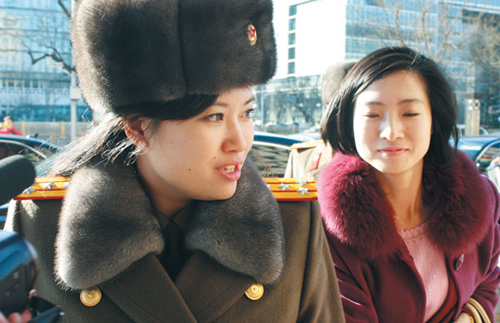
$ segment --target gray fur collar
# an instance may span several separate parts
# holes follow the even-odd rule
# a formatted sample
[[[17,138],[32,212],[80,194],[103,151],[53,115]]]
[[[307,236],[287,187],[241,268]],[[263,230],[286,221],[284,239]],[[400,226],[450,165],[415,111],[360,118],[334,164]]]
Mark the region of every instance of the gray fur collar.
[[[149,200],[132,168],[117,163],[80,169],[72,177],[62,208],[56,245],[55,273],[63,287],[74,289],[81,289],[96,285],[112,278],[149,253],[160,254],[164,244],[160,227]],[[284,260],[284,242],[282,222],[278,205],[256,170],[247,160],[242,170],[242,176],[239,181],[235,195],[231,199],[220,201],[198,201],[186,235],[186,246],[193,251],[198,250],[203,251],[225,267],[253,278],[260,283],[272,283],[278,279],[282,271]]]

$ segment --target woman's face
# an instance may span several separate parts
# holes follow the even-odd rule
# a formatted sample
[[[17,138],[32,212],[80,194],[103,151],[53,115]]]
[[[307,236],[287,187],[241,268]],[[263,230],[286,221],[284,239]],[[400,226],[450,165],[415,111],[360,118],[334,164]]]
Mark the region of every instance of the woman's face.
[[[240,88],[220,95],[214,104],[201,114],[184,121],[162,121],[156,132],[148,139],[145,153],[139,155],[137,160],[138,170],[143,181],[152,195],[164,199],[171,199],[176,202],[188,202],[193,199],[204,200],[218,200],[230,198],[236,190],[236,184],[241,174],[241,168],[252,145],[254,130],[251,114],[254,103],[253,94],[250,88]]]
[[[361,158],[383,174],[399,174],[419,169],[421,171],[423,164],[423,159],[429,148],[432,130],[431,106],[427,95],[425,83],[418,74],[408,71],[398,71],[374,82],[361,93],[356,100],[353,121],[354,137],[357,151]]]

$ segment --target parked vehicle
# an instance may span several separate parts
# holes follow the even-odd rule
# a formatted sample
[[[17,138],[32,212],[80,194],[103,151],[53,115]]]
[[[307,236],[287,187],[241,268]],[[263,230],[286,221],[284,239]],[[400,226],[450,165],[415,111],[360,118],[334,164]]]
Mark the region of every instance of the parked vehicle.
[[[46,142],[37,139],[27,138],[22,136],[10,135],[0,135],[0,159],[15,155],[22,155],[26,157],[36,166],[44,160],[55,154],[59,149],[59,148]],[[7,211],[8,204],[0,205],[0,229],[3,228]]]
[[[303,142],[303,139],[263,132],[255,132],[253,146],[249,153],[249,157],[260,171],[263,177],[283,177],[285,173],[286,168],[290,151],[290,146],[296,143]]]
[[[8,135],[0,135],[0,159],[2,159],[14,155],[23,155],[29,159],[34,163],[36,163],[40,160],[45,159],[56,153],[59,149],[59,148],[44,141],[39,140],[20,136]]]
[[[487,136],[482,136],[460,137],[458,141],[458,149],[466,153],[474,162],[479,169],[481,173],[486,174],[486,169],[494,158],[497,157],[500,150],[500,136],[496,136],[486,135]]]

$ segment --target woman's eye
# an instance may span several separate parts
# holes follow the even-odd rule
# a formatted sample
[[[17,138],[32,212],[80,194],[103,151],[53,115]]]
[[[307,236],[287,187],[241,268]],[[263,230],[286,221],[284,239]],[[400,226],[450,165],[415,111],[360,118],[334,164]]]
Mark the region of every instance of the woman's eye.
[[[420,114],[418,113],[405,113],[404,116],[408,117],[412,117],[417,116]]]
[[[216,113],[218,114],[213,114],[206,117],[207,119],[207,120],[216,122],[218,121],[222,121],[223,119],[223,114],[221,113]]]
[[[370,118],[374,118],[378,117],[378,114],[368,113],[369,114],[364,114],[364,117],[368,118],[372,119]]]
[[[256,110],[252,108],[253,109],[250,109],[244,112],[244,117],[247,118],[251,119],[254,111]]]

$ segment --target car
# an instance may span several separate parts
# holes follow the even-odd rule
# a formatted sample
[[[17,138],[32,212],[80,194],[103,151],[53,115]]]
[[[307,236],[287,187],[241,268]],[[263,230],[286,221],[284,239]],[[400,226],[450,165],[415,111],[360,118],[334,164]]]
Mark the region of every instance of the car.
[[[56,153],[60,148],[47,142],[36,139],[13,135],[0,135],[0,159],[2,159],[14,155],[23,155],[35,164],[41,160],[45,159]]]
[[[252,161],[260,172],[263,177],[283,177],[285,173],[291,146],[296,143],[304,142],[303,139],[263,132],[255,132],[253,144],[248,156]]]
[[[459,138],[457,148],[467,154],[476,165],[481,173],[487,174],[487,169],[493,159],[497,157],[500,151],[500,136],[484,135],[486,136],[479,136],[461,137]]]
[[[22,155],[26,157],[36,166],[59,151],[59,147],[50,144],[45,141],[43,141],[36,139],[13,135],[0,135],[0,159],[15,155]],[[8,205],[8,203],[0,206],[0,229],[3,228],[6,216]]]

